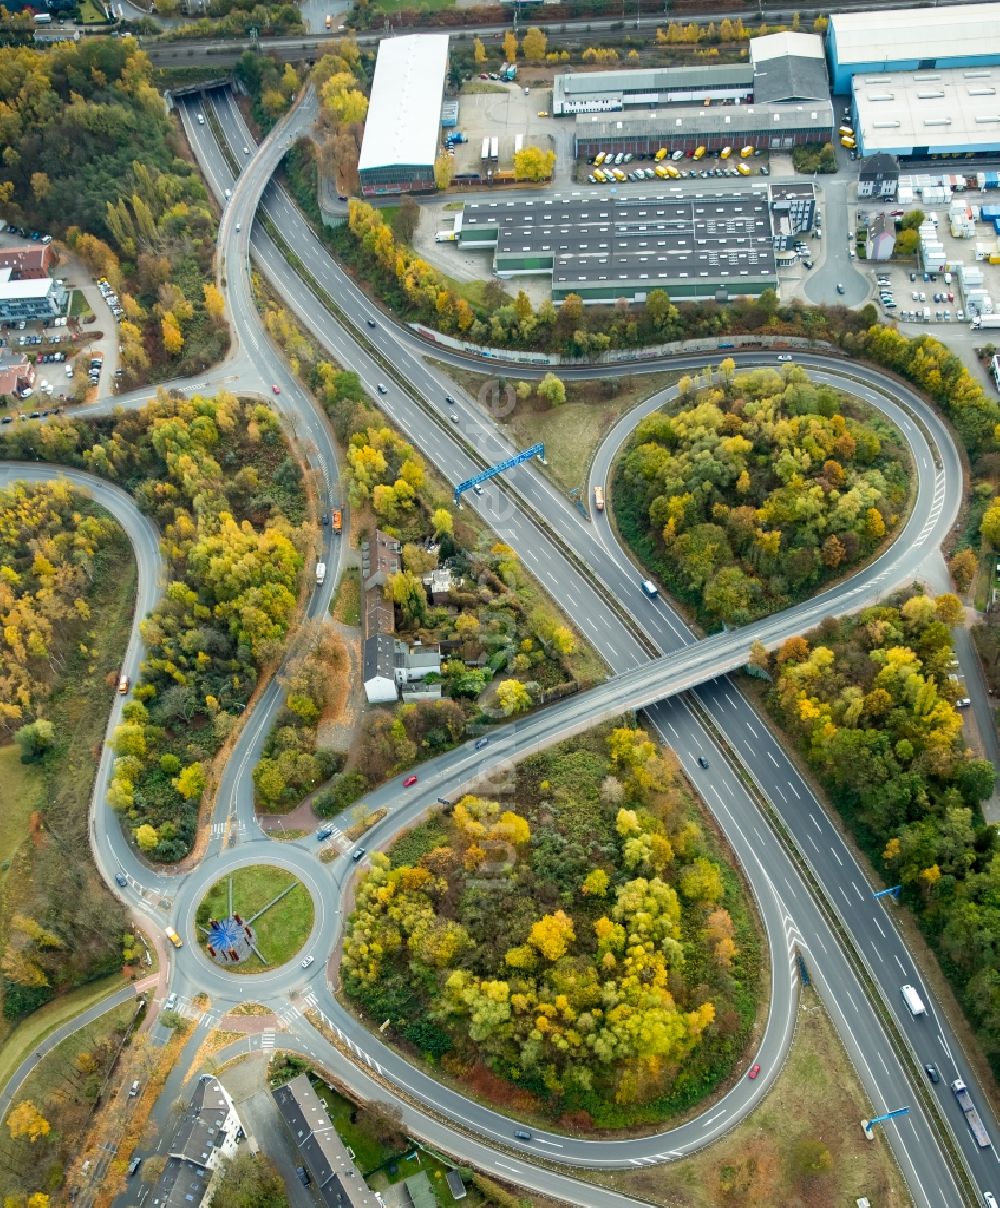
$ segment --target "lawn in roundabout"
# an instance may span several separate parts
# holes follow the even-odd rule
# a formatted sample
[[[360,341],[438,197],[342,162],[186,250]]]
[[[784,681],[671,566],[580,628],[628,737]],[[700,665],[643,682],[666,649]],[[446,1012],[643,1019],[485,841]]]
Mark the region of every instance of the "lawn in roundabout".
[[[237,869],[219,879],[202,899],[196,914],[197,939],[202,949],[219,967],[236,974],[260,973],[279,967],[298,953],[310,935],[314,921],[314,906],[311,896],[299,878],[290,871],[262,863]],[[219,936],[226,937],[226,951],[234,954],[228,959],[219,943]]]

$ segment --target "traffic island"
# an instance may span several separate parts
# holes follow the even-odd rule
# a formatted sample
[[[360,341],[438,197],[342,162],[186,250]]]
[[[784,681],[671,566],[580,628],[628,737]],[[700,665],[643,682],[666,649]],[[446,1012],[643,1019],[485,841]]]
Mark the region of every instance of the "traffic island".
[[[270,865],[255,865],[235,870],[216,882],[201,901],[195,919],[197,933],[204,952],[212,962],[231,973],[252,974],[272,970],[293,958],[305,944],[312,930],[315,913],[312,897],[302,882],[292,872]]]

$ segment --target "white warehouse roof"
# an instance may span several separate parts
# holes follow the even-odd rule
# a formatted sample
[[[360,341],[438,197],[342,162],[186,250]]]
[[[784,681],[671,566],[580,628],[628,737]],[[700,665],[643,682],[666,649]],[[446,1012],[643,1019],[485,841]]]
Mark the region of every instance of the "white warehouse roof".
[[[54,284],[53,278],[48,277],[10,280],[13,271],[11,267],[0,268],[0,298],[7,301],[38,299],[46,298]]]
[[[1000,54],[1000,3],[984,3],[933,8],[900,9],[830,14],[829,22],[835,41],[837,60],[842,64],[875,62],[883,59],[894,62],[930,58],[938,61],[964,55]]]
[[[915,147],[953,148],[957,152],[980,149],[983,144],[1000,145],[1000,67],[968,68],[853,76],[854,101],[864,154]]]
[[[401,165],[433,165],[438,149],[442,98],[447,66],[449,36],[443,35],[411,35],[386,39],[380,42],[359,163],[359,170]]]
[[[749,43],[750,60],[754,65],[785,56],[824,59],[823,42],[820,35],[790,31],[786,31],[752,38]]]

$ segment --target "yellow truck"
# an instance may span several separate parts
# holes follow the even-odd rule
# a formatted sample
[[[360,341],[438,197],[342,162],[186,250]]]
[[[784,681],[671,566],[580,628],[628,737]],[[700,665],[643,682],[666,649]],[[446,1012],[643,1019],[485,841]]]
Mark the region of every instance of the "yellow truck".
[[[732,146],[726,146],[721,149],[720,155],[721,160],[727,160],[732,153]]]
[[[839,135],[842,137],[854,138],[854,133],[853,128],[845,125],[839,128]]]
[[[594,486],[594,501],[595,507],[598,512],[603,512],[605,509],[605,500],[603,487],[598,486]]]
[[[737,166],[738,172],[743,176],[748,176],[752,173],[750,168],[745,162],[740,162]]]
[[[667,179],[670,177],[670,173],[668,169],[662,165],[658,165],[654,169],[656,176],[661,179]]]
[[[622,182],[626,181],[627,175],[624,171],[616,167],[613,171],[613,175],[617,181]]]
[[[842,137],[840,140],[841,145],[848,149],[852,149],[856,146],[855,141],[852,137]]]
[[[604,172],[599,168],[595,167],[593,174],[600,183],[604,183],[606,178]]]
[[[668,154],[668,149],[662,146],[656,153],[654,158],[655,162],[659,162],[663,160]]]
[[[703,158],[706,153],[706,148],[703,146],[698,146],[695,150],[693,156],[693,161],[698,161]]]
[[[606,153],[601,152],[596,155],[594,162],[594,166],[597,167],[604,163],[606,157]]]
[[[680,179],[681,175],[679,170],[671,164],[667,164],[666,169],[667,175],[672,179]]]
[[[175,948],[182,948],[182,941],[176,931],[168,925],[165,929],[165,934]]]

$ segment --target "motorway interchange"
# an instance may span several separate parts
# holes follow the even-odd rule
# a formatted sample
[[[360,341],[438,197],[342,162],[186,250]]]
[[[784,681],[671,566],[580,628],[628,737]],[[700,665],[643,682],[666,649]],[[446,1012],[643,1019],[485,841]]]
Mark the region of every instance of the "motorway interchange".
[[[275,678],[253,708],[223,773],[211,821],[212,838],[198,867],[181,876],[155,871],[138,860],[104,799],[112,759],[105,743],[91,808],[94,857],[110,885],[117,874],[128,882],[120,892],[141,923],[160,929],[169,921],[188,942],[175,955],[170,985],[186,1011],[199,991],[213,1003],[197,1027],[207,1029],[241,997],[238,985],[193,944],[195,908],[206,888],[227,871],[263,859],[296,872],[314,897],[317,918],[306,950],[320,958],[306,971],[296,962],[254,978],[254,997],[273,1007],[287,1029],[280,1042],[335,1070],[361,1097],[386,1099],[398,1087],[405,1127],[459,1158],[527,1189],[588,1206],[635,1202],[574,1178],[574,1168],[626,1168],[677,1158],[711,1142],[751,1110],[779,1072],[794,1026],[800,954],[824,1000],[876,1113],[910,1107],[884,1127],[915,1204],[955,1205],[1000,1185],[997,1150],[977,1148],[947,1084],[959,1076],[969,1085],[992,1138],[1000,1135],[986,1098],[883,904],[805,781],[727,674],[744,663],[754,638],[770,646],[918,578],[945,587],[939,545],[954,522],[962,492],[962,464],[945,425],[915,394],[866,367],[808,353],[796,359],[818,380],[838,384],[884,412],[909,442],[919,491],[904,531],[881,557],[846,582],[756,625],[699,642],[664,600],[643,595],[640,573],[620,547],[606,514],[587,521],[530,465],[519,466],[466,500],[518,554],[607,662],[608,683],[494,732],[485,752],[466,745],[422,766],[418,789],[401,797],[397,779],[367,799],[389,813],[365,838],[367,848],[382,848],[440,797],[451,798],[474,780],[502,779],[509,761],[634,707],[670,746],[721,825],[747,874],[767,933],[772,979],[769,1021],[754,1060],[763,1070],[757,1081],[741,1081],[697,1118],[658,1136],[596,1142],[538,1130],[517,1141],[517,1122],[462,1098],[406,1063],[341,1006],[328,985],[326,957],[335,950],[344,920],[340,905],[357,871],[349,847],[330,865],[320,864],[316,840],[270,844],[255,819],[251,776],[282,694]],[[177,389],[268,394],[306,448],[327,508],[340,499],[336,455],[327,424],[264,333],[249,286],[251,256],[298,319],[334,359],[358,372],[374,400],[451,483],[459,482],[514,451],[490,417],[426,360],[426,344],[375,309],[328,255],[296,208],[270,179],[284,152],[316,116],[310,92],[258,148],[229,93],[209,98],[215,121],[201,125],[190,103],[181,103],[180,116],[210,186],[225,205],[219,240],[219,274],[234,335],[232,356],[201,383],[174,383]],[[136,617],[123,667],[134,678],[143,657],[137,621],[154,605],[161,583],[157,533],[124,493],[87,475],[66,473],[114,514],[133,542],[140,572]],[[592,483],[605,483],[614,455],[638,420],[674,395],[666,389],[627,415],[606,437],[593,462]],[[340,574],[340,541],[324,529],[321,556],[329,570],[309,601],[308,616],[324,616]],[[336,305],[335,315],[298,275],[258,220],[262,214]],[[905,983],[917,986],[929,1009],[925,1018],[911,1019],[899,994]],[[53,476],[58,470],[0,464],[0,481]],[[304,1018],[307,1007],[321,1014],[343,1042],[336,1049]],[[483,368],[477,359],[435,348],[436,360]],[[703,369],[711,357],[671,358],[671,369]],[[96,404],[95,410],[144,402],[146,391]],[[921,1067],[932,1062],[942,1071],[940,1086],[922,1082]],[[565,376],[621,372],[614,365],[570,370]],[[738,364],[774,363],[774,354],[737,355]],[[455,395],[458,425],[441,414],[448,393]],[[108,734],[120,720],[121,700],[115,699]],[[375,394],[381,380],[391,381],[386,397]]]

